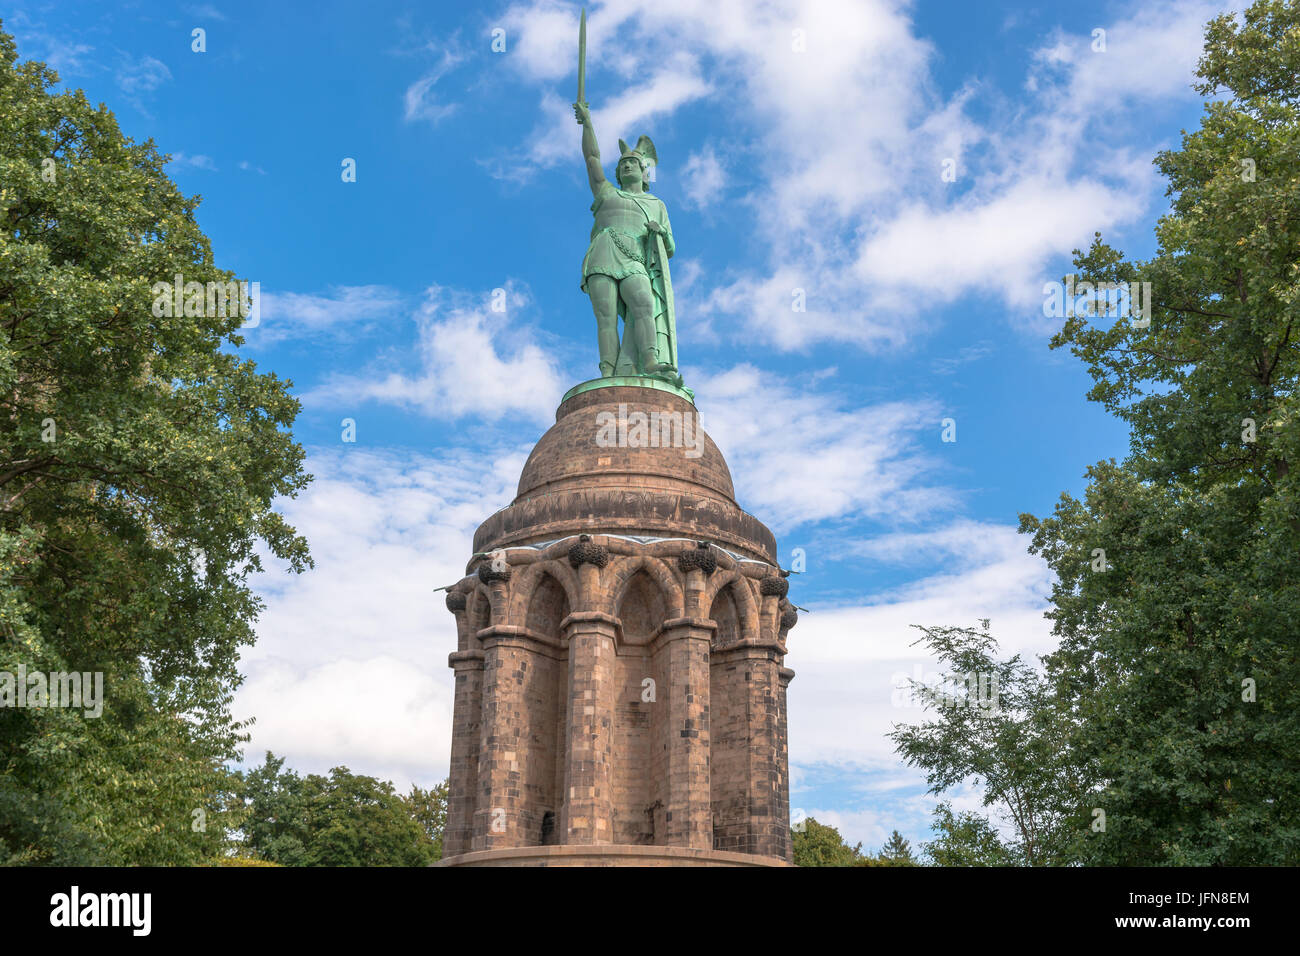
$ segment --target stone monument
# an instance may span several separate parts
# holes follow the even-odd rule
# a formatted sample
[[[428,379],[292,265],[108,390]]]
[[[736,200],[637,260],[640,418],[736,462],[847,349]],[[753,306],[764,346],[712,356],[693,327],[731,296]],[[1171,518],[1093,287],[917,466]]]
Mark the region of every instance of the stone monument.
[[[737,505],[727,463],[700,425],[693,394],[680,379],[669,261],[676,247],[664,203],[644,191],[646,167],[658,158],[647,136],[632,150],[620,141],[619,189],[606,182],[585,101],[585,11],[580,31],[578,117],[596,217],[581,275],[596,317],[601,377],[572,387],[524,466],[515,500],[478,527],[466,576],[448,589],[446,603],[456,620],[454,719],[443,865],[786,865],[791,859],[785,691],[794,673],[784,666],[787,633],[797,620],[771,531]]]

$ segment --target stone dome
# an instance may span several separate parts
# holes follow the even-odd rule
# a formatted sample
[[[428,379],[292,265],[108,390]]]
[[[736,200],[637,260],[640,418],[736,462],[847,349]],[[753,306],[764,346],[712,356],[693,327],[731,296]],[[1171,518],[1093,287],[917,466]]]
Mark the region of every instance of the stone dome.
[[[582,392],[563,402],[556,411],[556,422],[537,443],[524,466],[515,501],[568,488],[626,487],[630,484],[642,489],[675,490],[718,497],[734,504],[734,490],[729,468],[713,440],[698,427],[699,419],[695,405],[673,393],[633,386],[618,386]],[[618,423],[623,422],[629,440],[618,443]]]
[[[700,428],[696,406],[679,394],[651,387],[619,384],[580,391],[563,401],[557,410],[556,423],[538,440],[523,469],[514,503],[486,520],[473,537],[475,552],[548,541],[580,532],[708,539],[725,548],[761,560],[776,562],[775,539],[767,527],[737,506],[730,471],[718,447]]]

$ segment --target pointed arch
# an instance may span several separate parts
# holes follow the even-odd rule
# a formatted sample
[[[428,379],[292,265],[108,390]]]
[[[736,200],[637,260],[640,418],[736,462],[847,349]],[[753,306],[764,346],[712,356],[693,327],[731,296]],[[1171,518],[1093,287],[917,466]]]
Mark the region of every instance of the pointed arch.
[[[701,597],[701,610],[710,614],[715,601],[724,588],[729,589],[736,608],[740,630],[740,639],[745,640],[757,640],[759,632],[760,609],[748,580],[739,570],[724,571],[720,570],[711,576]]]
[[[579,589],[577,575],[565,560],[542,560],[518,567],[514,572],[510,585],[511,594],[507,619],[509,623],[521,625],[525,624],[533,593],[542,583],[543,578],[549,576],[564,590],[570,609],[581,607],[578,598]]]
[[[612,564],[610,584],[607,592],[612,600],[607,612],[616,615],[625,598],[627,590],[632,580],[638,572],[643,572],[657,585],[662,593],[668,618],[684,616],[684,590],[676,575],[672,572],[666,562],[661,559],[646,555],[638,555],[618,559]]]

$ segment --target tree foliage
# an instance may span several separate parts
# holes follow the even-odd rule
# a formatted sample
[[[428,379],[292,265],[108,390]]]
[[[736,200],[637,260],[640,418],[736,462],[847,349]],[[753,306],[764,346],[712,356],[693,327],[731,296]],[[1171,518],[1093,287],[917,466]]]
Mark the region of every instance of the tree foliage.
[[[979,628],[921,627],[923,635],[919,640],[954,682],[935,686],[914,680],[910,683],[931,718],[914,725],[898,724],[889,735],[907,764],[925,769],[930,792],[939,794],[970,780],[983,788],[983,802],[1011,820],[1018,835],[999,862],[1019,861],[1027,865],[1051,865],[1066,862],[1087,818],[1084,805],[1092,786],[1087,769],[1069,747],[1072,717],[1057,707],[1052,686],[1017,655],[1003,661],[996,656],[997,645],[986,619]],[[950,839],[958,831],[975,835],[969,820],[949,815],[936,820],[948,828]]]
[[[793,865],[804,867],[908,866],[919,865],[907,841],[896,829],[878,854],[873,855],[862,852],[862,842],[849,847],[836,827],[823,824],[810,817],[803,821],[801,829],[792,830]]]
[[[287,866],[422,866],[441,858],[441,828],[445,820],[445,782],[427,791],[416,790],[406,799],[397,794],[390,783],[351,773],[346,767],[335,767],[328,777],[312,774],[304,777],[283,768],[284,761],[268,751],[264,764],[243,775],[241,793],[249,811],[243,830],[242,850],[249,856]]]
[[[1090,468],[1082,500],[1066,494],[1044,520],[1022,515],[1022,527],[1058,576],[1051,615],[1061,648],[1048,661],[1061,709],[1078,716],[1071,744],[1094,768],[1107,829],[1087,836],[1081,859],[1100,864],[1203,865],[1295,864],[1300,861],[1300,563],[1300,489],[1295,468],[1300,442],[1296,324],[1300,304],[1300,6],[1266,0],[1208,24],[1197,90],[1209,97],[1199,129],[1183,134],[1180,148],[1160,153],[1155,162],[1169,182],[1170,210],[1156,225],[1157,251],[1148,261],[1131,261],[1099,238],[1074,260],[1082,280],[1152,283],[1150,324],[1083,314],[1069,318],[1051,345],[1070,348],[1087,366],[1095,382],[1089,396],[1131,425],[1131,453],[1122,463],[1102,462]]]
[[[936,835],[934,839],[923,844],[924,855],[931,865],[949,867],[1015,866],[1023,863],[1024,855],[1018,848],[1005,844],[986,816],[965,811],[954,814],[950,803],[944,802],[935,807],[933,829]]]
[[[0,858],[29,863],[182,864],[219,853],[227,783],[222,764],[236,757],[243,730],[229,718],[239,647],[252,643],[259,602],[246,583],[262,548],[297,571],[310,565],[306,544],[271,506],[276,497],[295,495],[310,478],[301,471],[303,453],[288,431],[299,408],[284,382],[237,355],[239,314],[155,317],[151,285],[161,281],[227,282],[194,218],[199,199],[182,195],[163,171],[167,156],[123,136],[108,109],[91,105],[81,91],[56,93],[57,75],[40,63],[19,63],[13,38],[0,30],[0,614],[0,670],[101,672],[106,697],[102,717],[85,719],[79,711],[31,708],[0,709]],[[209,824],[195,828],[194,810],[209,814]]]
[[[429,789],[423,789],[413,785],[411,792],[402,798],[409,812],[428,836],[434,847],[434,860],[442,860],[442,841],[446,823],[449,780],[445,780]]]

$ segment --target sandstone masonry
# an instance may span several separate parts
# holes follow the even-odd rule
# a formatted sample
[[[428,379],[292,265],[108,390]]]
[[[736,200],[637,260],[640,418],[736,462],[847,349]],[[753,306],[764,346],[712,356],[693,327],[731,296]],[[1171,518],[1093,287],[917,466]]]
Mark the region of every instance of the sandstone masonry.
[[[771,532],[736,505],[727,463],[708,436],[688,447],[612,445],[600,427],[613,414],[694,415],[692,403],[668,391],[622,385],[581,392],[566,400],[524,467],[516,501],[480,526],[465,577],[448,591],[447,606],[456,617],[458,644],[449,659],[456,681],[445,865],[778,865],[790,862],[786,691],[794,672],[784,666],[787,633],[797,620]]]

